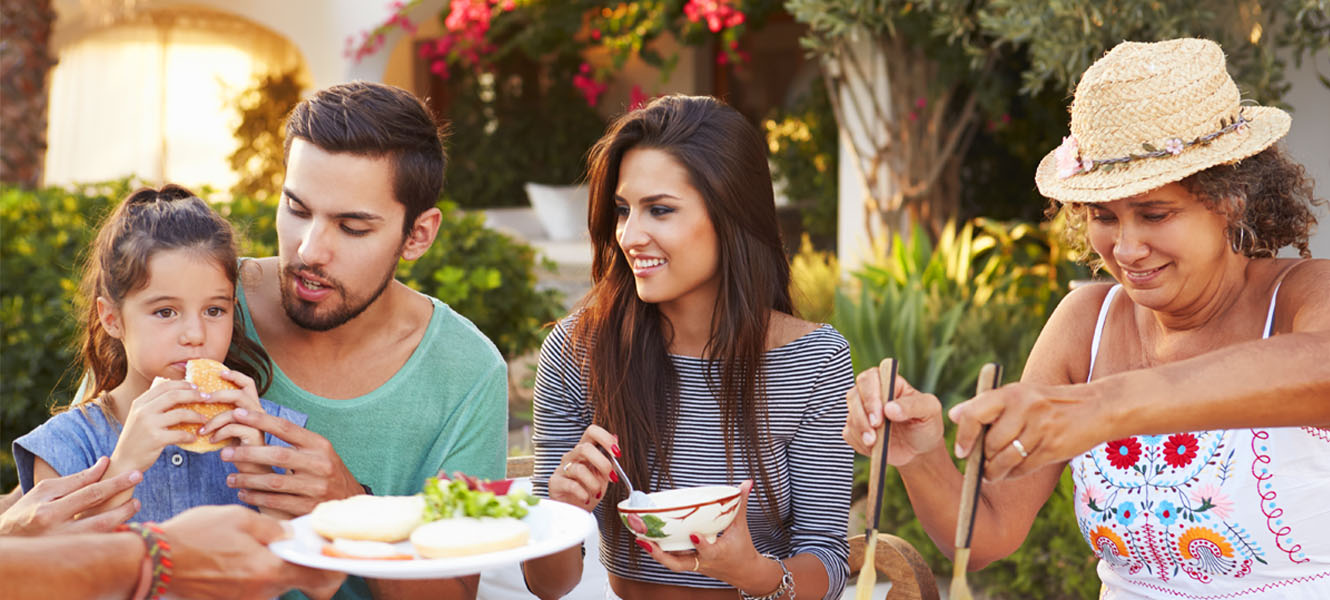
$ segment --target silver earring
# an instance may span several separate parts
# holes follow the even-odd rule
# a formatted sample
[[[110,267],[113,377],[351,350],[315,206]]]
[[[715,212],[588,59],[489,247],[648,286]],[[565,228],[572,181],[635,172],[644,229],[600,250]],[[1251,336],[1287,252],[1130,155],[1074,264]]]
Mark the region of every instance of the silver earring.
[[[1238,233],[1234,235],[1230,229],[1229,236],[1232,249],[1235,253],[1243,254],[1245,249],[1247,248],[1247,231],[1245,226],[1238,226],[1236,229]]]

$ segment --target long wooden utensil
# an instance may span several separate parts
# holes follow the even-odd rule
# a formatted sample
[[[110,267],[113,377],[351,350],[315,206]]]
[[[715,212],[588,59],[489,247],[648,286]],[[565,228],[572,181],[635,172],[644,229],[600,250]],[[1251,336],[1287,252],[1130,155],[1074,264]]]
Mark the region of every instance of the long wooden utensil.
[[[953,575],[950,590],[950,600],[973,600],[966,578],[971,539],[975,516],[975,509],[982,483],[985,455],[984,446],[989,427],[986,425],[981,428],[979,435],[966,460],[963,485],[956,529]],[[999,386],[1002,378],[1002,366],[996,363],[987,363],[981,368],[976,389],[976,396]]]
[[[881,509],[881,499],[887,468],[887,449],[889,444],[890,426],[884,417],[876,432],[876,441],[870,457],[869,484],[867,503],[867,527],[865,556],[856,586],[856,600],[870,600],[876,581],[876,564],[875,556]],[[897,362],[891,358],[884,358],[878,368],[879,372],[881,395],[885,404],[894,401],[895,381],[897,373]]]

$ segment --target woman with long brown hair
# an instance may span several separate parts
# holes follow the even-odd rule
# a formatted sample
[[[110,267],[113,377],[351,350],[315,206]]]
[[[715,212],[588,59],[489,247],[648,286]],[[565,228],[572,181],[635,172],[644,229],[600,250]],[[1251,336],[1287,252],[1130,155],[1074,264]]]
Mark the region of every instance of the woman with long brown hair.
[[[601,560],[609,572],[610,594],[630,598],[733,598],[736,588],[743,598],[839,597],[847,576],[845,529],[850,497],[852,453],[838,435],[845,414],[844,393],[854,384],[848,344],[833,327],[803,321],[792,315],[789,266],[782,247],[763,142],[755,129],[737,111],[710,97],[669,96],[620,117],[590,152],[590,229],[594,249],[593,287],[576,311],[556,325],[541,349],[534,402],[537,494],[594,511],[601,528]],[[713,544],[695,535],[693,552],[664,552],[654,543],[636,541],[616,516],[616,504],[628,495],[606,455],[616,456],[635,485],[648,491],[742,482],[739,516]],[[581,560],[577,548],[523,565],[528,587],[541,598],[561,597],[580,580]]]

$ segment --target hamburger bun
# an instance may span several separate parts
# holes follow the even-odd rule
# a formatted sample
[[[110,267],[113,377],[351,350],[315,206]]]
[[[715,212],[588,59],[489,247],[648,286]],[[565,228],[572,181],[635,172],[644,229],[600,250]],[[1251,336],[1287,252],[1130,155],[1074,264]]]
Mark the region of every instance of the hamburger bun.
[[[326,501],[317,505],[310,514],[311,529],[326,538],[367,541],[394,542],[405,540],[423,520],[425,501],[421,495],[405,496],[380,496],[359,495],[341,500]]]
[[[444,558],[474,555],[519,547],[526,544],[530,537],[530,528],[525,522],[511,517],[497,518],[481,518],[460,517],[439,520],[419,526],[410,534],[410,540],[416,552],[424,558]]]
[[[221,363],[210,359],[194,359],[187,362],[185,379],[196,386],[200,392],[209,394],[223,390],[239,389],[239,387],[220,377],[220,373],[228,368]],[[213,443],[207,436],[197,436],[198,425],[192,422],[170,426],[169,429],[192,433],[196,436],[193,442],[177,445],[182,449],[198,453],[212,452],[234,444],[239,440],[232,438]],[[186,403],[179,406],[195,411],[209,419],[234,408],[233,404],[221,402]]]

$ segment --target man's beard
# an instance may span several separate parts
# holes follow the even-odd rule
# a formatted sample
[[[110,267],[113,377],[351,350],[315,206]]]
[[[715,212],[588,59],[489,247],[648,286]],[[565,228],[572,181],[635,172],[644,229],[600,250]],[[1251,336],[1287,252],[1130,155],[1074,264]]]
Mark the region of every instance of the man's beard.
[[[327,276],[319,269],[298,265],[288,265],[283,269],[284,281],[280,288],[282,306],[289,318],[297,325],[303,329],[320,332],[332,330],[348,322],[358,316],[379,298],[394,277],[394,270],[390,269],[378,288],[365,301],[358,303],[346,293],[346,289],[337,281]],[[321,315],[317,314],[318,304],[303,300],[296,296],[291,285],[298,285],[296,272],[300,270],[308,271],[328,281],[336,294],[343,299],[342,304],[330,308],[328,313]]]

